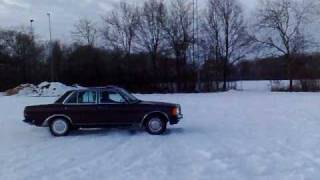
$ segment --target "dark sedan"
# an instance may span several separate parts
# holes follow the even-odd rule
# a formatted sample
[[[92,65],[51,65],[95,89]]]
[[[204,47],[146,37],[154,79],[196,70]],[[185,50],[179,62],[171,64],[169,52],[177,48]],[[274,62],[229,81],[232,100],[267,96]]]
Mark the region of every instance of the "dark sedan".
[[[66,136],[71,130],[75,130],[81,128],[130,127],[137,127],[146,129],[147,132],[153,135],[158,135],[162,134],[166,131],[168,123],[172,125],[177,124],[182,117],[180,105],[168,103],[141,101],[125,90],[121,88],[112,86],[101,88],[93,88],[69,91],[62,96],[53,104],[47,105],[29,106],[25,108],[24,113],[25,118],[24,122],[41,127],[49,127],[51,133],[55,136]]]

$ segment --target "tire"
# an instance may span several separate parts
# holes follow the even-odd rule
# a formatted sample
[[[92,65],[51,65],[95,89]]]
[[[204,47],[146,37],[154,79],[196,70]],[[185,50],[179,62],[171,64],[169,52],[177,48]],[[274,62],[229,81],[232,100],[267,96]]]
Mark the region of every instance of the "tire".
[[[167,122],[163,117],[156,115],[154,115],[147,119],[145,123],[145,127],[147,132],[152,135],[161,135],[166,131],[167,127]]]
[[[68,134],[70,131],[71,127],[70,122],[63,118],[55,118],[57,119],[53,119],[50,123],[50,124],[49,128],[52,135],[58,137],[64,136],[68,135]]]

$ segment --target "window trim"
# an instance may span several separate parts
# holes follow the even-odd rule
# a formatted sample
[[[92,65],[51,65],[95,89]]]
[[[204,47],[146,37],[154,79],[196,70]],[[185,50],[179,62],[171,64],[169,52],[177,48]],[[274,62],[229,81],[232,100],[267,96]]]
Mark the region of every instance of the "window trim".
[[[78,92],[76,91],[74,91],[68,95],[64,100],[62,104],[66,105],[69,104],[75,104],[73,103],[67,103],[67,102],[71,97],[73,95]]]
[[[67,101],[65,100],[69,98],[70,94],[73,94],[75,92],[73,91],[66,91],[68,92],[64,92],[66,93],[64,94],[58,98],[57,99],[54,104],[64,104],[65,101]],[[58,102],[60,99],[60,103]],[[68,94],[67,95],[67,96],[64,95]]]
[[[97,105],[98,103],[98,95],[99,95],[97,90],[92,90],[88,89],[90,90],[79,90],[75,91],[72,93],[64,100],[63,104],[66,105],[80,105],[78,106],[85,105]],[[87,91],[91,91],[96,93],[96,95],[95,102],[93,103],[79,103],[78,97],[79,93],[80,92],[85,92]],[[76,94],[77,100],[77,102],[75,103],[67,103],[67,102],[71,97],[72,95]]]

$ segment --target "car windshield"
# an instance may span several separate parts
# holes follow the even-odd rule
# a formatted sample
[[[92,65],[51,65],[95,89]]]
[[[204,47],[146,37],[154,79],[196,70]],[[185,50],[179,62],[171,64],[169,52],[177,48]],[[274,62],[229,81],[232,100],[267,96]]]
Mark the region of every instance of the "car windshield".
[[[133,95],[127,91],[123,89],[119,89],[122,95],[122,97],[123,95],[125,99],[126,97],[126,99],[129,103],[133,103],[141,101],[138,99]]]

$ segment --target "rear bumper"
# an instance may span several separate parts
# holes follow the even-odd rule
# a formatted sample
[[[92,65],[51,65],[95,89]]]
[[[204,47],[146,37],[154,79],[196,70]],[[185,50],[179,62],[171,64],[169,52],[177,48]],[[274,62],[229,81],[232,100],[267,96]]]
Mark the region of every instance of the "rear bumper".
[[[34,125],[34,121],[29,119],[25,119],[22,121],[30,125]]]
[[[35,120],[29,119],[24,119],[23,122],[33,126],[37,126],[40,127],[43,125],[41,123]]]

